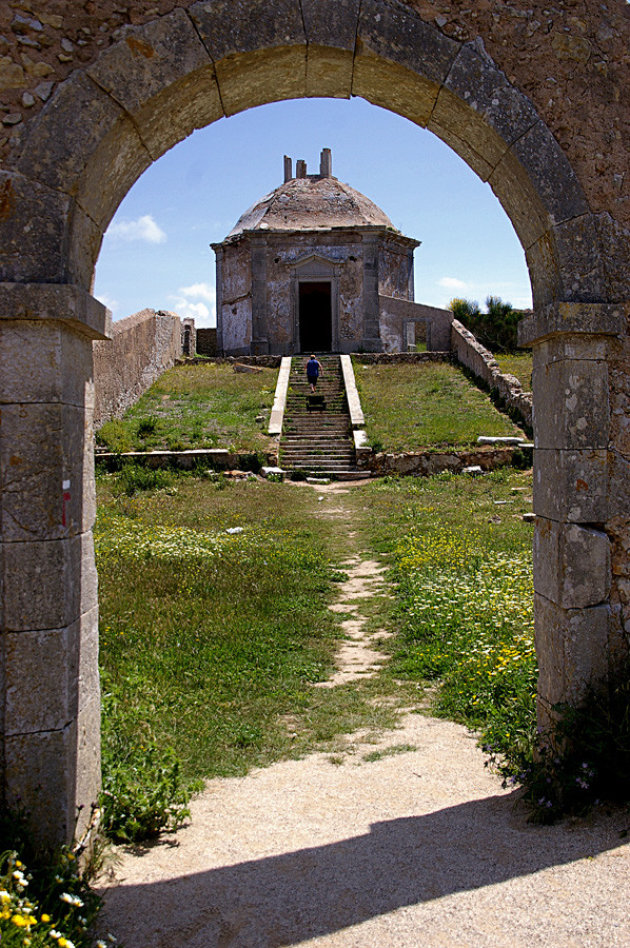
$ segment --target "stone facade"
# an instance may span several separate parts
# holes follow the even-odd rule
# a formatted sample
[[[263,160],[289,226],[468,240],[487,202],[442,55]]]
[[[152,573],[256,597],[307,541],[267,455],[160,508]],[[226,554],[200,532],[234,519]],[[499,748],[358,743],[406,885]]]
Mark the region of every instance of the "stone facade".
[[[64,841],[85,827],[99,785],[96,579],[91,534],[95,506],[92,461],[93,374],[92,341],[106,333],[105,310],[88,295],[103,233],[119,203],[145,167],[196,128],[262,103],[309,96],[360,96],[435,132],[490,185],[514,226],[528,260],[535,312],[524,332],[534,349],[536,635],[540,668],[539,711],[542,725],[551,719],[554,701],[579,701],[590,679],[604,679],[627,653],[630,634],[630,250],[630,183],[626,146],[630,136],[630,7],[623,1],[482,0],[464,5],[450,0],[206,0],[85,0],[13,0],[0,6],[0,282],[1,523],[0,576],[3,594],[0,622],[0,782],[3,802],[26,807],[42,842]]]
[[[219,350],[225,355],[269,353],[324,352],[378,351],[383,347],[378,294],[413,301],[413,251],[420,243],[399,233],[385,214],[363,195],[333,177],[330,149],[322,150],[319,175],[308,175],[305,161],[297,161],[298,175],[293,178],[291,158],[284,156],[285,182],[247,211],[224,241],[212,245],[216,255],[217,291],[217,333]],[[400,350],[403,338],[399,336],[394,345]]]

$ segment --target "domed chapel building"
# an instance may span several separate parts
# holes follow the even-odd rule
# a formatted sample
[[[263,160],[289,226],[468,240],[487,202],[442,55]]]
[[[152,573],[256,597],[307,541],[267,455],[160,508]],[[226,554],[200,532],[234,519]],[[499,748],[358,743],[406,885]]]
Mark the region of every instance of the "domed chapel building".
[[[322,150],[319,174],[308,174],[305,161],[297,161],[295,178],[292,172],[292,158],[284,157],[284,183],[247,210],[224,240],[211,245],[216,255],[217,315],[217,351],[225,355],[280,354],[397,350],[406,349],[410,336],[404,319],[391,311],[394,300],[407,301],[413,306],[413,254],[420,241],[401,235],[384,212],[365,196],[333,176],[330,148]]]

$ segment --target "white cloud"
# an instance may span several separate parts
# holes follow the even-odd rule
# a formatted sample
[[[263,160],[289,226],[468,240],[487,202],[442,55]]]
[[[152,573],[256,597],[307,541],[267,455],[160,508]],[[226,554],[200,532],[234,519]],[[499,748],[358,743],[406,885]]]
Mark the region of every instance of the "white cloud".
[[[216,292],[215,287],[207,283],[200,282],[187,287],[180,287],[179,292],[186,297],[198,297],[207,301],[214,305],[216,300]]]
[[[216,292],[214,287],[206,283],[198,283],[185,287],[178,287],[178,294],[174,294],[169,297],[173,304],[173,310],[182,318],[193,317],[198,327],[212,327],[216,325]]]
[[[142,216],[135,220],[114,222],[108,229],[106,233],[106,237],[113,237],[125,241],[142,241],[155,244],[163,243],[167,240],[167,235],[157,223],[151,214],[147,214]]]
[[[438,280],[438,285],[453,290],[464,290],[469,288],[469,284],[457,278],[451,277],[443,277]]]

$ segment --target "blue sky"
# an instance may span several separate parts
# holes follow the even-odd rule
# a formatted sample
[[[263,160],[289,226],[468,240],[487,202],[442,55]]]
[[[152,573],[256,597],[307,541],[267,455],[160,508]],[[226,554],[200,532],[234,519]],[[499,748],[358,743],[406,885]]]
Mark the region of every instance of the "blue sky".
[[[332,148],[333,174],[363,193],[381,207],[400,231],[423,242],[415,254],[415,297],[417,301],[444,308],[455,295],[483,302],[490,293],[520,308],[531,307],[531,291],[524,255],[510,222],[487,184],[482,183],[458,156],[433,135],[394,114],[356,98],[351,100],[306,99],[270,104],[238,114],[194,133],[147,169],[122,202],[105,235],[96,270],[95,295],[110,307],[116,320],[146,307],[175,311],[181,316],[194,316],[198,325],[214,325],[215,262],[209,244],[223,239],[246,208],[283,182],[283,154],[307,160],[309,172],[317,173],[321,148]]]

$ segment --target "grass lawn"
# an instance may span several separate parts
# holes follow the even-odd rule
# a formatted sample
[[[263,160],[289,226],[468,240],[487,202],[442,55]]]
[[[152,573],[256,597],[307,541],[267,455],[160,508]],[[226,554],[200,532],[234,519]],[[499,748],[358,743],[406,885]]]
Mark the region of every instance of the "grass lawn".
[[[243,451],[268,451],[272,440],[266,435],[266,426],[275,391],[277,369],[264,368],[257,373],[235,373],[231,365],[210,363],[198,365],[179,365],[164,373],[125,414],[123,419],[107,422],[97,434],[97,443],[111,451],[121,452],[135,450],[205,448],[217,447]],[[262,415],[263,421],[255,421]]]
[[[522,521],[522,514],[531,509],[531,473],[506,469],[474,479],[446,474],[428,478],[389,478],[370,484],[363,495],[363,530],[366,542],[388,557],[394,597],[387,620],[396,634],[386,646],[393,657],[382,674],[398,680],[421,683],[432,682],[436,687],[432,712],[457,720],[478,731],[487,744],[520,766],[531,757],[536,725],[534,696],[537,673],[533,634],[532,525]]]
[[[366,429],[370,443],[376,450],[395,451],[428,449],[461,448],[475,444],[479,435],[501,436],[512,435],[522,436],[523,432],[505,415],[501,414],[492,404],[487,395],[475,387],[458,368],[448,363],[430,363],[414,365],[362,365],[359,357],[354,358],[354,368],[366,421]]]
[[[280,757],[299,754],[361,724],[390,720],[389,712],[379,712],[357,688],[313,689],[312,684],[329,676],[340,633],[329,608],[340,575],[331,552],[331,528],[317,520],[315,492],[295,486],[260,482],[212,482],[186,475],[173,480],[173,487],[130,497],[118,492],[118,474],[99,478],[100,505],[96,533],[100,599],[101,665],[104,676],[104,755],[112,760],[152,745],[173,747],[187,778],[239,774]]]
[[[522,353],[495,354],[495,358],[499,365],[501,372],[511,374],[517,377],[521,383],[524,391],[532,392],[532,371],[533,357],[531,351],[521,352]]]

